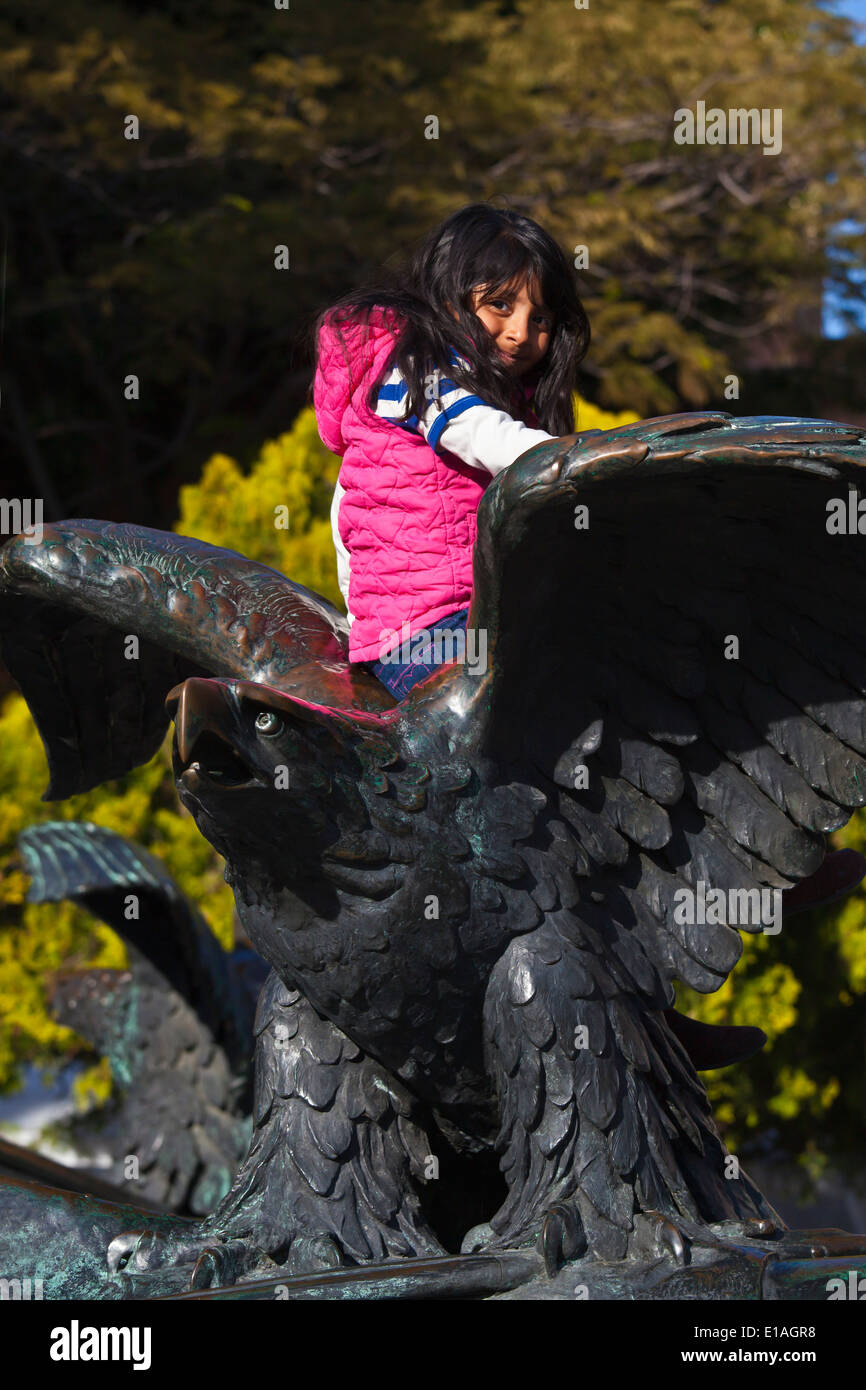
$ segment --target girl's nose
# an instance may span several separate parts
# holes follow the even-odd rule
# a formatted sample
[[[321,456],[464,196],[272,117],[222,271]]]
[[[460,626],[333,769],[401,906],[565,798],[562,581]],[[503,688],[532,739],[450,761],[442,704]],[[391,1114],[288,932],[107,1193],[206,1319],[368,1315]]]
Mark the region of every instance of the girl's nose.
[[[515,316],[509,320],[506,326],[506,339],[516,347],[519,347],[528,340],[528,318],[524,316],[519,317]]]

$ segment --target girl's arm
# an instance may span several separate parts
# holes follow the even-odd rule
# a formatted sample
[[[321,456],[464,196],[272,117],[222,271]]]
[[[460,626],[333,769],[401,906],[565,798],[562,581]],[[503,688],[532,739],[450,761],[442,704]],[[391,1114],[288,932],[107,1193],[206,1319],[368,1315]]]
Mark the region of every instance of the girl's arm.
[[[443,448],[471,466],[485,470],[494,476],[508,467],[520,456],[535,445],[548,442],[555,437],[540,429],[533,429],[466,391],[457,388],[442,397],[442,405],[434,401],[420,423],[420,427],[430,445],[440,453]]]
[[[429,407],[420,419],[414,415],[405,420],[404,413],[407,388],[399,371],[395,369],[380,389],[376,413],[419,432],[437,452],[449,452],[471,466],[485,470],[495,476],[534,445],[550,441],[554,437],[542,430],[529,427],[503,411],[487,404],[482,399],[438,374],[433,375],[428,389]]]

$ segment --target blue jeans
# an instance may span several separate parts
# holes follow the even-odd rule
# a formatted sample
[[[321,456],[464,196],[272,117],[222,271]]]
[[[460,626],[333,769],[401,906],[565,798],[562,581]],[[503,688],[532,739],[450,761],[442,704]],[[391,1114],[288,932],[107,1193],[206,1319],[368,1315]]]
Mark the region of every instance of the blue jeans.
[[[433,655],[432,649],[428,646],[416,660],[408,662],[392,661],[373,661],[366,663],[380,681],[399,700],[403,699],[413,686],[437,670],[440,663],[432,659]],[[469,611],[468,606],[444,618],[437,619],[429,631],[465,629]],[[409,638],[410,646],[414,640],[414,636]],[[393,648],[393,652],[398,652],[399,648]]]

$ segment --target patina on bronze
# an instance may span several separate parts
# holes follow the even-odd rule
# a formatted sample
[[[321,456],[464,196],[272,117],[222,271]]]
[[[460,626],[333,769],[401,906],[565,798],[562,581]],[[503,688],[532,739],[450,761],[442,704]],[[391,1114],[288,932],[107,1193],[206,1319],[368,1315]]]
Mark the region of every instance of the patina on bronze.
[[[151,1295],[290,1279],[298,1297],[361,1296],[357,1283],[320,1272],[402,1260],[406,1296],[434,1280],[460,1296],[459,1262],[436,1264],[463,1240],[467,1296],[583,1286],[595,1297],[753,1297],[816,1296],[800,1265],[866,1267],[866,1237],[789,1231],[742,1169],[733,1178],[696,1069],[666,1021],[676,979],[707,993],[723,984],[757,922],[679,921],[682,891],[782,889],[813,873],[824,855],[824,837],[866,801],[866,554],[862,537],[828,531],[827,504],[864,476],[866,437],[845,424],[711,415],[674,416],[531,451],[491,483],[480,504],[469,627],[487,637],[484,669],[456,660],[395,702],[366,670],[348,665],[345,621],[328,603],[265,567],[193,540],[95,521],[47,526],[41,546],[15,540],[3,550],[1,626],[4,658],[26,697],[46,743],[53,796],[68,796],[149,758],[173,717],[178,795],[222,856],[247,935],[273,969],[257,1005],[253,1138],[228,1195],[201,1224],[118,1217],[103,1273],[86,1261],[76,1289],[92,1296]],[[7,1183],[0,1194],[0,1244],[23,1202],[33,1222],[34,1200]],[[124,659],[123,636],[139,636],[139,662]]]

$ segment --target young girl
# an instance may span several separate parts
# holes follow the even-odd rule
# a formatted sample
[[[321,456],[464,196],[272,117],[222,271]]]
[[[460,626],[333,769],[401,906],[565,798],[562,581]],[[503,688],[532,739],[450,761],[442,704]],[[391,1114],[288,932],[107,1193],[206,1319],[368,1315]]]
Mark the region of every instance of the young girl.
[[[477,203],[453,215],[425,239],[402,276],[389,286],[348,296],[320,319],[314,401],[320,434],[327,447],[344,457],[331,509],[339,579],[348,612],[351,661],[366,662],[398,700],[436,667],[433,649],[402,662],[415,634],[465,627],[472,584],[472,560],[478,502],[492,478],[533,445],[572,433],[574,377],[590,341],[589,322],[577,294],[573,270],[557,243],[532,219]]]
[[[574,377],[591,339],[588,319],[577,294],[572,267],[555,241],[534,221],[516,213],[474,203],[451,216],[426,238],[396,283],[347,296],[319,319],[314,402],[321,439],[342,461],[331,511],[340,585],[348,611],[350,660],[367,663],[398,700],[437,666],[433,645],[417,650],[412,635],[465,627],[472,586],[472,561],[478,502],[492,478],[535,444],[572,434]],[[700,1070],[723,1066],[751,1055],[766,1039],[760,1028],[710,1027],[668,1010],[666,1020]],[[866,873],[866,861],[852,850],[829,854],[816,874],[785,894],[786,917],[848,893]]]

